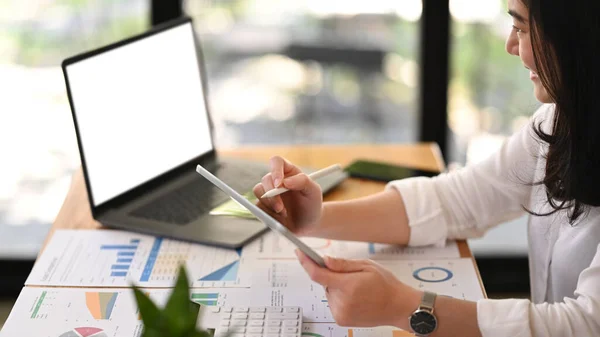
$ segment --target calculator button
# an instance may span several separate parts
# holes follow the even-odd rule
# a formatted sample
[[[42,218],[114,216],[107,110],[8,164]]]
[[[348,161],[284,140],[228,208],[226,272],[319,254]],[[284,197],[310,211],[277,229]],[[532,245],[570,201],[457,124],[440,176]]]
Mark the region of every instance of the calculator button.
[[[220,320],[220,326],[216,330],[215,337],[301,337],[302,317],[302,307],[247,307],[235,307],[210,307],[212,311],[217,313]]]
[[[294,320],[299,318],[299,314],[284,314],[272,313],[267,315],[267,319],[274,320],[278,319],[283,320]]]

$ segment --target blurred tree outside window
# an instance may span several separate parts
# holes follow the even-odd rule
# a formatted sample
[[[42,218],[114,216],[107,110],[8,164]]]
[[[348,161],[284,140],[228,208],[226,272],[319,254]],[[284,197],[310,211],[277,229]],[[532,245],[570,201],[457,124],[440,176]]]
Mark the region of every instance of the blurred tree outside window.
[[[422,7],[420,0],[328,1],[306,0],[283,1],[273,0],[186,0],[183,12],[195,19],[196,31],[203,44],[209,79],[210,100],[217,138],[216,145],[227,147],[243,144],[355,143],[411,142],[416,140],[417,113],[419,24]]]
[[[479,162],[493,154],[510,135],[529,123],[529,119],[540,105],[533,96],[533,86],[529,78],[529,71],[525,69],[519,57],[508,54],[505,49],[505,41],[512,27],[512,20],[507,13],[506,0],[450,0],[450,10],[453,21],[451,35],[450,73],[448,113],[448,124],[451,131],[450,147],[448,155],[450,166],[460,166]],[[482,238],[469,240],[469,245],[476,256],[527,256],[527,235],[526,216],[517,219],[492,229]]]
[[[6,0],[0,2],[0,92],[0,156],[2,164],[0,171],[0,257],[25,258],[35,257],[46,232],[61,206],[69,186],[72,173],[80,165],[72,119],[60,65],[63,59],[144,31],[148,27],[149,3],[145,0]]]
[[[449,90],[448,121],[451,132],[451,150],[449,154],[450,161],[462,164],[480,161],[497,150],[506,137],[519,130],[539,106],[533,95],[533,87],[528,74],[519,58],[508,54],[505,49],[505,42],[512,26],[512,20],[507,13],[506,0],[450,0],[450,8],[453,21],[451,35],[451,65]]]

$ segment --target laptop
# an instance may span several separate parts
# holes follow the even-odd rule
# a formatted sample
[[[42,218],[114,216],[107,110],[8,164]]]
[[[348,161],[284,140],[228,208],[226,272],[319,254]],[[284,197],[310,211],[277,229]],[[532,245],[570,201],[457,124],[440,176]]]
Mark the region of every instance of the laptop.
[[[209,215],[211,210],[229,200],[228,196],[195,172],[196,165],[200,165],[239,191],[250,191],[268,171],[266,164],[218,157],[214,148],[212,127],[207,98],[206,74],[201,55],[201,49],[190,18],[183,18],[156,27],[149,32],[64,60],[62,67],[74,123],[92,216],[103,225],[162,236],[233,248],[239,247],[264,231],[266,227],[258,220],[238,217]],[[348,176],[341,172],[318,181],[325,193]]]

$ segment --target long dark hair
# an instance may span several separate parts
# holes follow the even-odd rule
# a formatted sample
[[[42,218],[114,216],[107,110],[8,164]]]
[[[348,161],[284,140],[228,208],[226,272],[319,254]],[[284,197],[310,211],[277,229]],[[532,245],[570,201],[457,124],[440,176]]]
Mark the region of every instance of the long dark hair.
[[[571,225],[592,206],[600,206],[600,15],[600,0],[521,0],[529,10],[529,20],[534,59],[539,78],[555,105],[555,110],[551,133],[544,132],[540,124],[534,125],[535,132],[540,139],[549,145],[546,158],[545,177],[539,184],[545,184],[548,202],[553,209],[550,213],[536,215],[547,215],[567,209]]]

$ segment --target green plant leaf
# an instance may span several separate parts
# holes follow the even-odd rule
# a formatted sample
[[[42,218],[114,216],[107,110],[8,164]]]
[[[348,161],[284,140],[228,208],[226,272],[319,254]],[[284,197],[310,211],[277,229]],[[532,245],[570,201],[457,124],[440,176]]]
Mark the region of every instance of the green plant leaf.
[[[188,300],[189,310],[189,314],[194,320],[194,327],[197,320],[198,314],[199,314],[200,306],[199,304],[194,302],[190,300]]]
[[[192,332],[187,336],[185,337],[214,337],[209,332],[205,331],[200,331],[196,330]]]
[[[165,335],[166,334],[162,331],[157,329],[148,328],[145,328],[143,333],[141,337],[164,337]]]
[[[160,324],[161,318],[160,312],[158,308],[150,298],[138,288],[134,286],[133,288],[137,304],[145,327],[149,328],[156,327]]]
[[[182,265],[179,270],[178,277],[176,284],[166,305],[164,311],[170,328],[173,334],[178,334],[182,332],[194,330],[197,320],[198,310],[191,306],[189,287],[189,284],[185,267]]]

